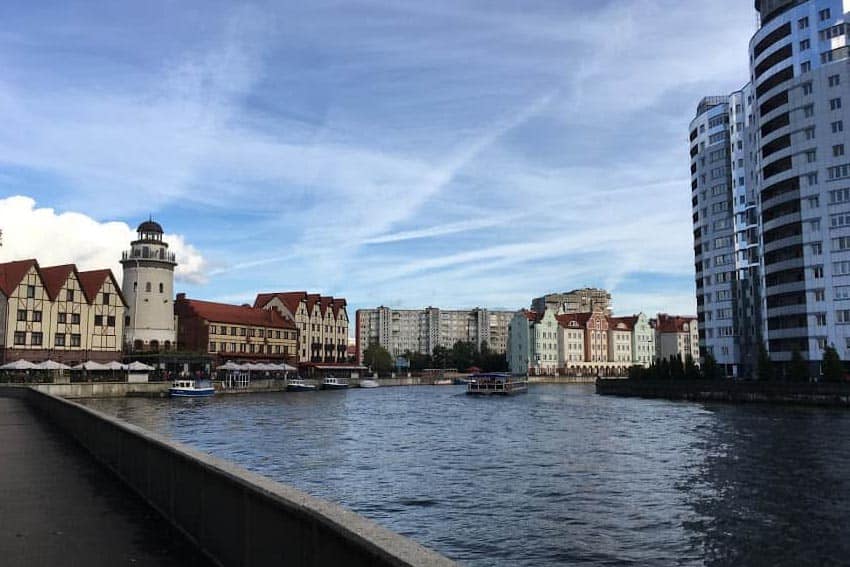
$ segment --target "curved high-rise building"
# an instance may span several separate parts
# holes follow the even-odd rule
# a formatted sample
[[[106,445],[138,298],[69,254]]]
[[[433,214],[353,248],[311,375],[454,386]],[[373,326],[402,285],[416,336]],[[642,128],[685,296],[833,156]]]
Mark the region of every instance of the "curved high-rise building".
[[[124,333],[125,343],[130,349],[137,351],[168,351],[176,348],[176,330],[174,310],[174,292],[173,285],[176,262],[175,255],[168,250],[168,244],[163,239],[163,228],[156,222],[149,220],[140,224],[137,229],[137,239],[131,242],[131,248],[123,254],[121,262],[123,269],[122,291],[128,304]]]
[[[845,153],[850,85],[847,36],[850,0],[755,0],[761,24],[749,43],[750,82],[731,96],[708,97],[701,102],[690,129],[692,192],[696,275],[701,343],[733,375],[750,375],[760,342],[765,344],[773,361],[787,362],[797,350],[809,361],[812,373],[817,373],[824,348],[831,343],[845,360],[850,358],[850,154]]]

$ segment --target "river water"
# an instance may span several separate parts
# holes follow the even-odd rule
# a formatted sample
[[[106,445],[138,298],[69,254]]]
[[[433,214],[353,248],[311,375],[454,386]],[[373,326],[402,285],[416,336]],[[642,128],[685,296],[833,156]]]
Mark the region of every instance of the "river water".
[[[358,389],[339,391],[221,396],[203,400],[129,399],[88,400],[88,405],[354,510],[465,565],[850,565],[850,411],[758,405],[716,405],[596,396],[592,386],[533,385],[527,395],[488,399],[465,396],[461,386]]]

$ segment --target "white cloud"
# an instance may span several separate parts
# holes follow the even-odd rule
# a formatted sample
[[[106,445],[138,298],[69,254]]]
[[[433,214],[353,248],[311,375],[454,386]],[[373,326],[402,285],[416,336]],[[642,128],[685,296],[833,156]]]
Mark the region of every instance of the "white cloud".
[[[0,199],[0,228],[3,232],[2,246],[0,250],[0,262],[34,258],[43,266],[74,263],[82,270],[111,268],[120,282],[122,273],[119,261],[122,253],[136,237],[135,229],[122,222],[100,222],[82,213],[72,212],[57,213],[53,208],[38,208],[34,199],[24,196],[14,196]],[[206,279],[206,262],[200,252],[185,240],[182,235],[165,235],[164,238],[176,255],[178,263],[175,274],[176,280],[192,283],[204,283]]]

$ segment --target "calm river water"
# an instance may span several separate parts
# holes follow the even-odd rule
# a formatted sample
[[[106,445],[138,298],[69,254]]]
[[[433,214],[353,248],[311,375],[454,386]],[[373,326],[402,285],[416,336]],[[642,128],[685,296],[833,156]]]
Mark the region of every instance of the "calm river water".
[[[91,401],[87,404],[315,495],[342,504],[467,565],[850,565],[850,411],[745,405],[711,405],[595,396],[592,386],[533,385],[528,395],[509,398],[482,399],[465,396],[462,387],[404,387],[341,391],[221,396],[206,400],[115,399]]]

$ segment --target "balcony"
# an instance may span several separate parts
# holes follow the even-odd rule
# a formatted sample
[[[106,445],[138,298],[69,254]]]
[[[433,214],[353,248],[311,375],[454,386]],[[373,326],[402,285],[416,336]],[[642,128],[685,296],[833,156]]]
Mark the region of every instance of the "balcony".
[[[122,252],[122,262],[138,260],[147,260],[165,262],[176,264],[176,257],[174,253],[161,249],[156,253],[148,250],[131,249],[133,250]]]

